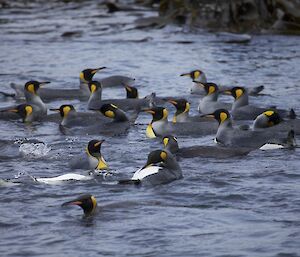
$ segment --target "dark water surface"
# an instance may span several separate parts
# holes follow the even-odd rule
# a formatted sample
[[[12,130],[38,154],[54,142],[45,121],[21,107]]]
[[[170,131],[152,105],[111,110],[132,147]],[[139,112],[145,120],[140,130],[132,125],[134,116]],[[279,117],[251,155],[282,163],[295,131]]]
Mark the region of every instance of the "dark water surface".
[[[197,158],[180,160],[184,178],[167,185],[152,187],[126,187],[99,181],[90,181],[52,186],[28,183],[18,186],[1,186],[0,256],[211,256],[300,256],[300,196],[299,149],[278,151],[256,151],[245,157],[222,160]],[[98,78],[116,74],[133,76],[142,96],[155,92],[159,95],[185,96],[192,101],[194,113],[198,98],[189,94],[191,83],[187,78],[179,77],[181,73],[197,68],[203,69],[210,80],[226,85],[258,86],[265,85],[265,95],[249,100],[254,103],[267,106],[274,105],[284,108],[294,108],[299,114],[300,88],[300,50],[299,37],[273,36],[267,35],[255,36],[249,44],[224,44],[210,33],[186,33],[180,28],[169,26],[161,30],[135,30],[133,22],[137,17],[153,15],[151,11],[124,12],[108,15],[103,7],[93,1],[84,3],[52,4],[30,4],[26,7],[0,10],[0,72],[1,90],[8,91],[10,82],[21,84],[33,79],[51,81],[50,87],[78,87],[78,77],[81,70],[88,67],[106,66],[110,68],[94,76]],[[0,139],[35,138],[47,143],[47,149],[39,149],[37,153],[13,159],[1,159],[0,178],[11,178],[21,172],[39,177],[52,176],[69,173],[68,160],[75,154],[82,152],[89,139],[103,137],[77,136],[67,137],[60,135],[56,124],[48,123],[27,127],[19,122],[0,122]],[[144,125],[136,125],[123,137],[106,138],[102,152],[111,169],[124,176],[129,176],[145,163],[148,154],[151,150],[162,147],[160,142],[146,139]],[[60,208],[62,203],[82,193],[90,193],[96,195],[101,211],[92,218],[83,218],[80,208]],[[179,138],[179,145],[212,144],[213,135],[201,138]],[[124,89],[114,90],[104,89],[104,97],[122,97]],[[73,104],[80,110],[86,110],[86,103],[74,99]],[[150,116],[140,115],[138,123],[149,122]],[[66,101],[49,102],[49,107],[57,107]],[[1,107],[11,105],[11,101],[2,100]]]

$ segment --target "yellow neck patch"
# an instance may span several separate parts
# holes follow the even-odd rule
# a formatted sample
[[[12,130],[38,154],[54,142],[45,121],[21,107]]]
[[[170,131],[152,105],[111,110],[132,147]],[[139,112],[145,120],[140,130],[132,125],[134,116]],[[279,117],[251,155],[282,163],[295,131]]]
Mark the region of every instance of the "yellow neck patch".
[[[27,88],[27,91],[33,94],[35,94],[36,93],[34,87],[34,85],[33,84],[29,84]]]
[[[71,110],[72,109],[68,106],[67,106],[63,108],[63,114],[65,118]]]
[[[107,111],[103,114],[107,117],[111,118],[115,118],[115,113],[113,111],[109,110]]]
[[[79,76],[81,81],[86,81],[84,77],[84,73],[82,72],[81,71]]]
[[[108,164],[107,166],[106,162],[102,156],[101,157],[99,160],[98,164],[96,168],[98,170],[103,170],[108,168]]]
[[[237,89],[235,92],[236,96],[236,100],[237,99],[243,95],[243,90],[241,89]]]
[[[199,71],[195,71],[194,73],[194,77],[195,79],[199,78],[199,77],[201,74],[201,72]]]
[[[175,114],[172,120],[173,123],[176,123],[177,122],[177,118],[176,114]]]
[[[33,110],[34,109],[30,106],[26,106],[25,108],[26,116],[30,116],[28,115],[32,114]]]
[[[262,114],[264,114],[269,117],[273,115],[274,113],[274,111],[268,110],[270,111],[266,111]]]
[[[92,212],[95,211],[95,210],[97,206],[97,202],[94,196],[91,196],[91,198],[93,206]]]
[[[170,138],[164,138],[163,141],[164,146],[166,147],[168,145],[169,139]]]
[[[92,84],[90,87],[91,94],[92,93],[94,93],[96,91],[97,87],[95,84]]]
[[[185,108],[184,113],[189,112],[190,108],[190,104],[188,103],[187,102]]]
[[[168,113],[167,109],[163,109],[163,115],[162,119],[167,119],[168,117]]]
[[[164,151],[163,150],[160,154],[160,156],[162,160],[166,160],[167,156],[167,153]]]
[[[208,95],[209,95],[215,92],[215,87],[213,86],[209,86]]]
[[[156,136],[153,129],[152,124],[149,124],[146,129],[146,136],[149,138],[156,138]]]
[[[227,121],[228,116],[225,112],[221,112],[220,115],[220,122],[223,123],[226,119]]]

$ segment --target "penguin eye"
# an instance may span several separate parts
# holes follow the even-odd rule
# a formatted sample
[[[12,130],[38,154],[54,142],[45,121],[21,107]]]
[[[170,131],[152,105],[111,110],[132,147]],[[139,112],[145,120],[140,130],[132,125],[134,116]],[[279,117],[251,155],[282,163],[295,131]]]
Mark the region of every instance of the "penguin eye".
[[[274,111],[272,111],[268,110],[270,111],[265,111],[264,114],[268,117],[272,116],[274,113]]]
[[[164,151],[163,150],[160,154],[160,156],[162,160],[166,160],[167,156],[167,153]]]

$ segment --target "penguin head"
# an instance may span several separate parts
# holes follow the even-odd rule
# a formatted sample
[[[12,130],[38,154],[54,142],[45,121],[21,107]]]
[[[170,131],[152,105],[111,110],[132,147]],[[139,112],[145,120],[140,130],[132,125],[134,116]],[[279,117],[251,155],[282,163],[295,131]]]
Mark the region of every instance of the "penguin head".
[[[203,74],[204,74],[201,70],[197,69],[198,70],[194,70],[188,73],[184,73],[179,76],[188,76],[194,80],[196,80]]]
[[[75,109],[73,105],[61,105],[59,109],[51,109],[49,110],[59,112],[62,118],[66,118],[69,114],[71,111],[75,111]]]
[[[178,114],[189,112],[190,108],[190,103],[185,99],[172,99],[168,100],[168,102],[174,105],[176,109],[176,115],[180,115]]]
[[[125,86],[126,94],[127,94],[127,98],[137,99],[138,97],[138,92],[137,88],[133,87],[134,86],[125,85],[124,88]]]
[[[16,107],[17,108],[6,110],[6,112],[12,112],[16,113],[21,116],[21,117],[23,121],[23,122],[27,122],[30,117],[33,113],[33,109],[32,105],[26,104],[21,104]]]
[[[269,127],[279,124],[282,120],[282,119],[279,114],[278,112],[272,110],[268,110],[264,112],[263,111],[263,115],[267,118],[267,126]]]
[[[83,195],[73,200],[63,203],[62,206],[75,205],[76,205],[80,206],[83,210],[85,215],[89,215],[93,214],[96,209],[97,205],[97,202],[95,197],[89,194],[85,194],[87,195]]]
[[[98,90],[102,90],[102,86],[100,82],[96,81],[89,81],[88,84],[89,89],[91,94],[92,94],[98,91]]]
[[[80,81],[86,83],[87,83],[92,80],[94,75],[99,71],[106,68],[107,67],[99,67],[101,68],[91,69],[86,69],[80,72]]]
[[[88,154],[89,154],[94,157],[100,157],[101,155],[101,147],[102,143],[106,140],[92,140],[88,142],[87,150]]]
[[[25,94],[28,93],[32,95],[37,95],[37,92],[42,85],[48,84],[51,82],[45,81],[46,82],[33,81],[29,81],[27,82],[26,82],[24,87],[25,93]]]
[[[114,120],[115,121],[120,121],[120,122],[124,121],[128,121],[128,119],[126,115],[123,110],[119,109],[116,105],[112,104],[103,104],[100,109],[100,112],[105,116]]]
[[[204,115],[206,117],[212,117],[216,119],[219,123],[220,124],[221,124],[227,120],[230,120],[230,116],[229,112],[225,109],[219,109],[217,110],[213,113],[212,114]]]
[[[155,150],[151,152],[150,153],[148,156],[147,162],[144,167],[145,168],[149,166],[151,166],[155,164],[160,164],[164,163],[167,159],[168,155],[167,151],[163,150]]]
[[[171,152],[172,153],[176,153],[178,151],[179,147],[178,142],[176,137],[171,135],[166,135],[168,136],[164,136],[163,139],[164,148]]]
[[[227,94],[232,95],[235,99],[236,100],[238,99],[245,94],[246,91],[245,88],[241,87],[234,87],[230,90],[225,90],[224,93]]]
[[[168,112],[166,108],[162,107],[154,107],[152,108],[151,108],[143,110],[145,112],[152,114],[152,122],[158,121],[161,120],[167,120],[168,116]]]
[[[218,86],[214,83],[211,82],[205,83],[200,82],[196,81],[192,81],[197,85],[205,90],[206,94],[206,95],[210,95],[218,92],[219,90]]]

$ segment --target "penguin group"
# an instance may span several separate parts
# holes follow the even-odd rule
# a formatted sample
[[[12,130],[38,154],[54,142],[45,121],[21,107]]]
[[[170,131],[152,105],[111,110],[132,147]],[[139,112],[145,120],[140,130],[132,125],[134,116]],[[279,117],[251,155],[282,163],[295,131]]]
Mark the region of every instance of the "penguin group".
[[[256,106],[250,103],[250,96],[257,96],[263,89],[263,85],[251,89],[239,86],[227,87],[218,85],[213,82],[208,82],[205,73],[200,70],[194,70],[180,75],[190,77],[192,85],[191,94],[197,94],[197,102],[194,96],[189,99],[175,96],[158,97],[153,93],[141,98],[135,83],[135,79],[130,77],[117,75],[98,80],[94,80],[94,75],[107,67],[84,69],[79,75],[79,87],[75,89],[57,89],[49,88],[50,81],[28,81],[22,86],[12,84],[15,94],[2,93],[10,98],[14,98],[18,104],[0,109],[0,120],[11,121],[19,120],[25,124],[34,123],[52,122],[57,123],[57,131],[63,135],[83,135],[91,137],[80,155],[74,157],[69,163],[71,172],[54,177],[32,177],[34,183],[55,184],[70,181],[79,181],[110,177],[117,185],[148,185],[155,186],[168,183],[183,178],[184,173],[180,163],[181,158],[193,158],[197,157],[222,159],[238,157],[242,158],[253,150],[273,148],[295,148],[295,136],[300,134],[300,124],[293,109],[287,110],[279,109],[274,106]],[[126,178],[115,178],[101,152],[102,143],[107,142],[107,137],[119,137],[126,136],[131,129],[137,126],[143,129],[145,137],[149,139],[149,145],[155,140],[159,141],[161,145],[160,149],[154,149],[148,153],[143,166]],[[86,194],[62,204],[62,206],[77,205],[83,209],[85,216],[96,212],[97,206],[96,198],[90,194]],[[199,138],[204,136],[211,136],[214,141],[213,145],[199,145],[179,147],[182,137]],[[110,88],[120,88],[124,95],[122,99],[102,99],[102,91]],[[69,102],[75,98],[86,103],[86,111],[76,111],[76,107]],[[46,103],[58,99],[66,101],[63,105],[48,109]],[[151,114],[151,120],[145,115],[148,120],[147,124],[140,124],[135,121],[142,114]],[[234,98],[234,102],[229,96],[225,103],[218,100],[221,94],[223,99],[228,95]],[[199,106],[193,110],[198,114],[191,116],[190,111],[194,104]],[[90,170],[87,174],[75,173],[81,170]],[[174,112],[173,118],[169,119],[169,111]],[[9,144],[3,139],[2,146]],[[18,181],[8,180],[8,182],[19,183]],[[25,102],[19,102],[25,96]]]

